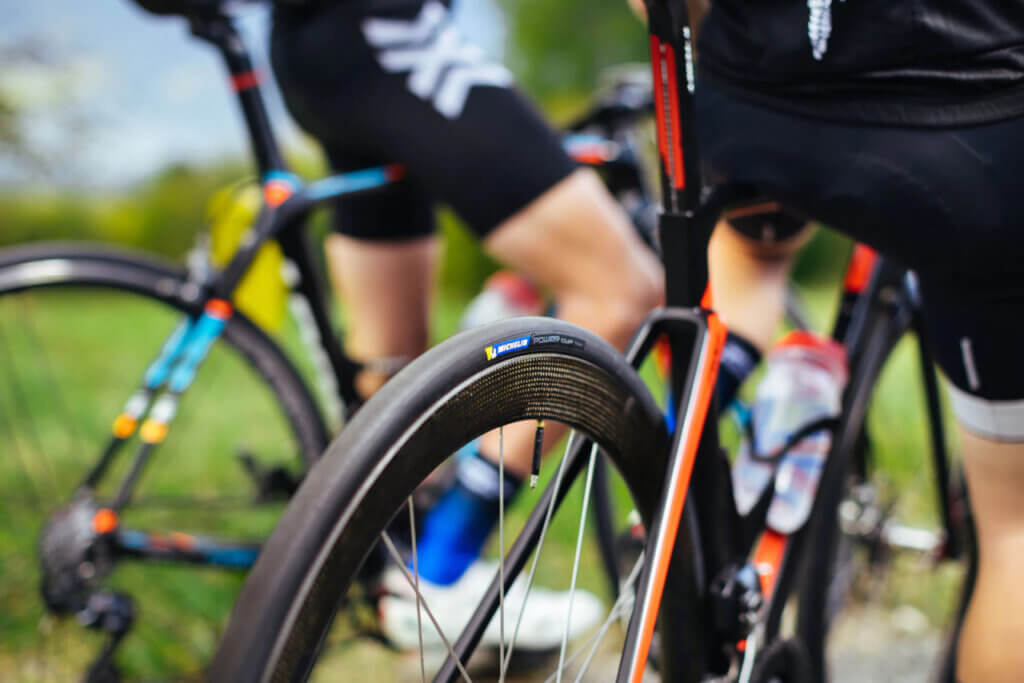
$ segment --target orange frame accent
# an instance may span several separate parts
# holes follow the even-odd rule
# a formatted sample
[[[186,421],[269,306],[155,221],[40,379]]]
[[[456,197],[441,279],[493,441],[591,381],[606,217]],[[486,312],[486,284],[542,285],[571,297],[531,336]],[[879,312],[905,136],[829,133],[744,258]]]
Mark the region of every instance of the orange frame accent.
[[[100,508],[94,513],[92,521],[93,528],[96,533],[101,535],[111,533],[116,529],[119,523],[118,513],[113,510],[108,508]]]
[[[292,187],[287,183],[283,181],[274,179],[266,182],[263,187],[263,193],[266,204],[272,208],[276,208],[282,204],[293,195]]]
[[[140,431],[140,437],[143,442],[149,444],[156,444],[161,442],[166,438],[168,431],[168,425],[162,422],[158,422],[149,418],[143,424]]]
[[[666,553],[661,556],[655,569],[649,600],[651,605],[659,605],[662,596],[668,568],[690,480],[713,391],[727,332],[726,326],[713,311],[707,318],[707,332],[709,339],[708,353],[702,367],[698,369],[697,403],[689,425],[681,425],[680,429],[688,429],[683,449],[679,481],[675,497],[670,503],[670,510],[666,532],[669,542]],[[641,683],[658,613],[658,609],[647,609],[640,633],[640,647],[637,660],[642,664],[633,672],[632,683]]]
[[[222,299],[210,299],[206,304],[204,311],[209,315],[220,320],[227,320],[233,315],[233,307],[231,303]]]
[[[129,413],[121,413],[115,420],[112,427],[112,432],[114,436],[120,439],[128,439],[134,432],[137,425],[137,419]]]
[[[789,537],[771,529],[766,529],[760,539],[754,554],[754,566],[760,578],[762,592],[766,600],[771,596],[785,552]]]

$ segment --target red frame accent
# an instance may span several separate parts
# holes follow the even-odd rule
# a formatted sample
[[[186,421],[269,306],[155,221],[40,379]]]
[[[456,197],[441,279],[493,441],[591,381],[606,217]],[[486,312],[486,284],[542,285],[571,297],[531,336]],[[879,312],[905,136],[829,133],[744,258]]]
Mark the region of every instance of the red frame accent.
[[[665,45],[669,91],[669,109],[671,116],[672,131],[674,132],[672,151],[674,162],[673,184],[678,189],[684,189],[686,185],[682,146],[680,138],[683,131],[680,119],[678,81],[674,51],[671,46]]]
[[[877,258],[877,252],[865,245],[857,243],[854,248],[845,274],[843,287],[845,292],[857,294],[862,293],[869,283]]]
[[[678,81],[674,49],[669,44],[663,43],[655,36],[651,34],[650,43],[652,74],[658,143],[658,147],[665,171],[675,188],[684,189],[686,184],[682,145],[678,137],[682,130],[680,117]],[[667,74],[668,98],[668,110],[674,135],[670,151],[668,139],[664,106],[665,94],[662,82],[662,66]],[[671,154],[672,164],[668,163]]]
[[[661,159],[665,167],[665,173],[669,174],[668,161],[668,149],[665,120],[665,114],[662,104],[664,100],[664,94],[662,86],[661,71],[662,62],[660,50],[661,42],[656,36],[650,35],[650,40],[653,92],[655,107],[658,147]]]
[[[231,75],[231,85],[233,90],[237,92],[258,86],[263,80],[260,72],[254,69],[249,71]]]

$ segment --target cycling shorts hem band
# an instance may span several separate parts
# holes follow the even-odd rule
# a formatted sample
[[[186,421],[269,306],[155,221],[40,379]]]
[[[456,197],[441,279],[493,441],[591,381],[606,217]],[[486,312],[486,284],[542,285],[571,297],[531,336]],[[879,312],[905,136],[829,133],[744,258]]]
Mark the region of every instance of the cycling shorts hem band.
[[[950,383],[949,393],[954,414],[964,427],[978,436],[1002,442],[1024,442],[1024,400],[1000,401],[982,398],[967,393]]]

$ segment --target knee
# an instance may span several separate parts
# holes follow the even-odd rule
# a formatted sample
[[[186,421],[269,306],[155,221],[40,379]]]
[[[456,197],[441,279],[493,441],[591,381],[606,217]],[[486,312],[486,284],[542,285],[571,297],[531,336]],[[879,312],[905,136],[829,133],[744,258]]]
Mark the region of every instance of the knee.
[[[664,303],[664,275],[660,264],[652,255],[649,260],[644,253],[644,258],[635,259],[640,262],[633,265],[625,276],[617,281],[614,289],[600,304],[603,316],[610,329],[609,336],[625,344],[651,311]]]

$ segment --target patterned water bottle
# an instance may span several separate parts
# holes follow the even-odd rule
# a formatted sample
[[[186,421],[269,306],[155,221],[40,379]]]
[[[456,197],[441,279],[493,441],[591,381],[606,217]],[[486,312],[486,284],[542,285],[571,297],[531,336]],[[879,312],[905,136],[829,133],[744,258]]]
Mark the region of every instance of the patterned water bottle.
[[[848,373],[844,346],[835,341],[802,331],[795,331],[780,340],[768,355],[766,374],[757,389],[751,417],[754,442],[744,438],[732,473],[737,509],[742,514],[748,513],[761,497],[766,487],[774,480],[775,491],[768,512],[768,526],[782,533],[792,533],[801,527],[808,517],[832,438],[831,429],[823,428],[807,435],[791,446],[779,460],[779,455],[794,434],[811,424],[838,415]]]

